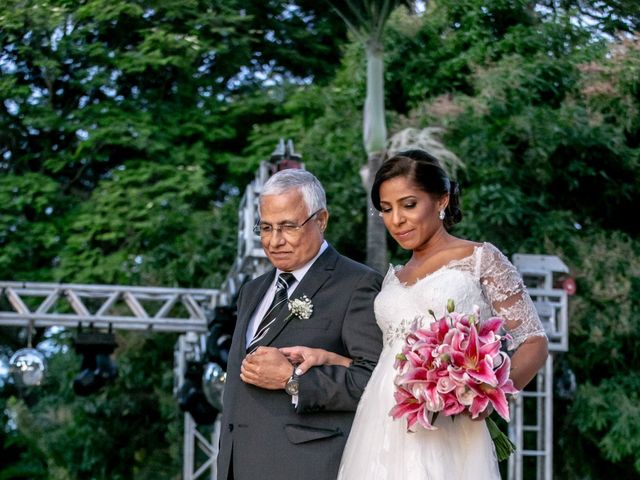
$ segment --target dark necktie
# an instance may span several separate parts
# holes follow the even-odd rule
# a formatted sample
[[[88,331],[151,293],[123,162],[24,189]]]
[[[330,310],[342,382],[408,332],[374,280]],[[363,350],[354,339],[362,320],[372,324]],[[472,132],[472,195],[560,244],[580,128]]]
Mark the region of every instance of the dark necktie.
[[[261,321],[252,340],[247,346],[247,350],[251,350],[255,348],[255,344],[264,338],[269,329],[288,300],[288,295],[287,291],[289,286],[296,280],[293,274],[287,272],[283,272],[278,276],[275,295],[273,300],[267,312]]]

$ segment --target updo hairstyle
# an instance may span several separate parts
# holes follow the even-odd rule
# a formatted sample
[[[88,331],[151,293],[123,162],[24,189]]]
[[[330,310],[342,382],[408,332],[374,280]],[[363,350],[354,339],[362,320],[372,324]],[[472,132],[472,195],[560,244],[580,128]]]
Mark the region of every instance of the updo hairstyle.
[[[431,195],[435,199],[439,199],[445,194],[449,193],[449,201],[445,211],[444,226],[448,230],[462,219],[462,213],[459,206],[459,188],[457,182],[451,181],[437,159],[425,151],[415,149],[400,152],[385,161],[376,173],[371,192],[372,203],[377,210],[381,211],[379,190],[382,183],[396,177],[405,177],[411,181],[421,190]]]

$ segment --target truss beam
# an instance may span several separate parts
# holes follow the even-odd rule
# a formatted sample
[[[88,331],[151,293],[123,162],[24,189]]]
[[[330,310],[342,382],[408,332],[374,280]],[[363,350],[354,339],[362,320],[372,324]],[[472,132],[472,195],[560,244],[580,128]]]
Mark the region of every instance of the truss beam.
[[[135,330],[150,330],[162,332],[192,332],[205,333],[207,329],[207,311],[214,308],[218,303],[220,292],[215,289],[195,289],[99,285],[9,282],[0,282],[0,326],[18,326],[45,327],[58,326],[71,328],[86,326],[96,328],[105,328]]]

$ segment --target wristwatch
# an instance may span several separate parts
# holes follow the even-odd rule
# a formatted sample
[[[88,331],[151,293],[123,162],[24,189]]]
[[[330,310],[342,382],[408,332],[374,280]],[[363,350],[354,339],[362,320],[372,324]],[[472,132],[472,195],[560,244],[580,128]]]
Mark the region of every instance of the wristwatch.
[[[294,396],[298,395],[299,391],[299,382],[298,375],[296,375],[295,370],[296,367],[294,366],[292,374],[285,386],[285,392],[290,395]]]

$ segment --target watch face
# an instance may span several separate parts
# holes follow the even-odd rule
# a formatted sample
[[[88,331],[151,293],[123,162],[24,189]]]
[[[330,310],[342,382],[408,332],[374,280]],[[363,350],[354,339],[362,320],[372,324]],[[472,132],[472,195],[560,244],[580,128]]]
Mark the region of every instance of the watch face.
[[[299,390],[299,383],[298,379],[294,378],[291,378],[287,383],[285,389],[286,393],[290,395],[297,395]]]

